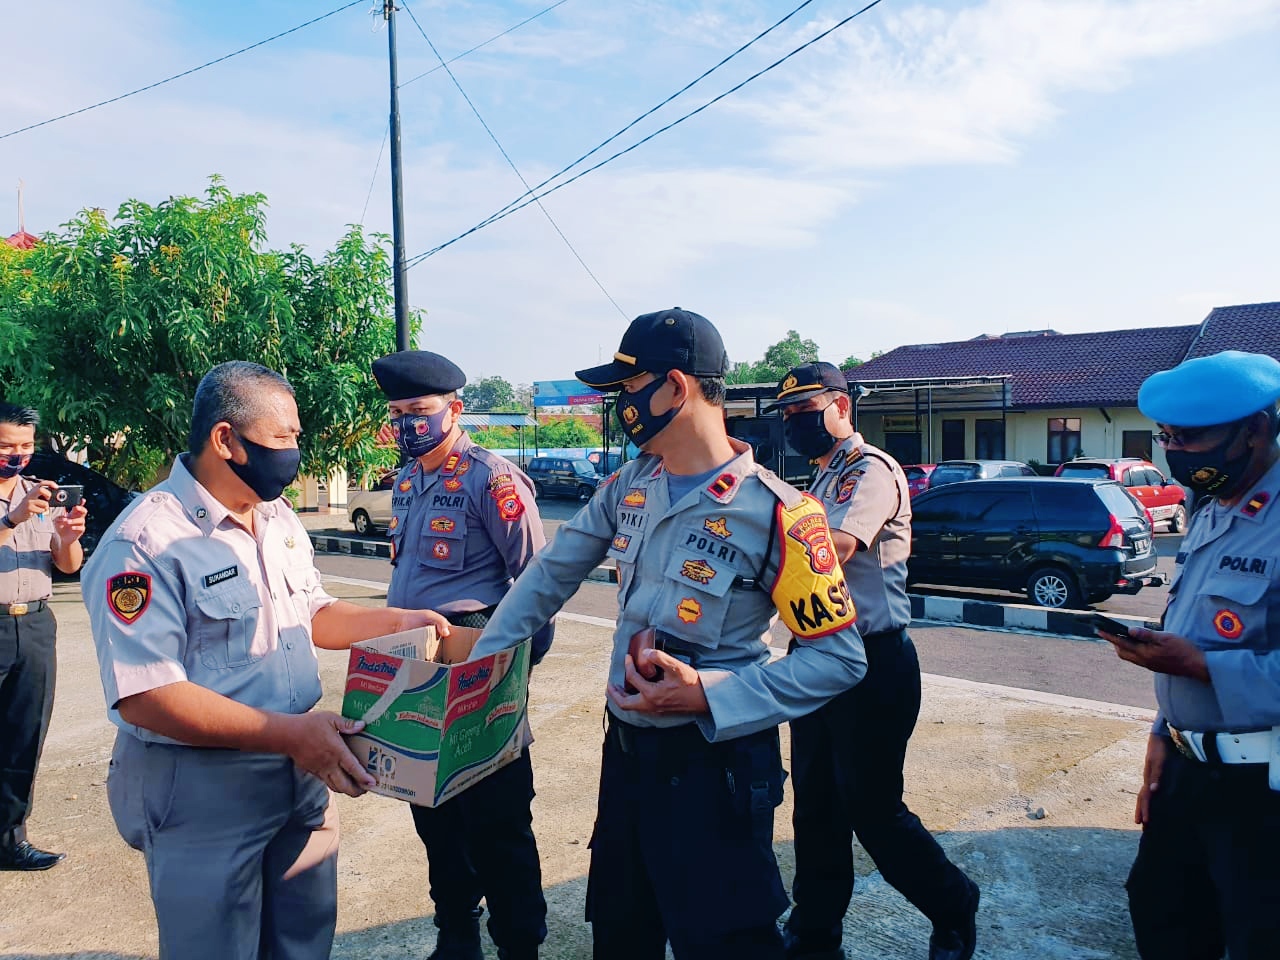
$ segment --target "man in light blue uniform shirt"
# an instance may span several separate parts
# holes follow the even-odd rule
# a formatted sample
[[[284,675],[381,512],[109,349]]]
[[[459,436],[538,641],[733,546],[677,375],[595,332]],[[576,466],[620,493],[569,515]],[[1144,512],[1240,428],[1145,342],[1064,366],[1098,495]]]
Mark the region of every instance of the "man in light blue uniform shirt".
[[[597,960],[662,960],[668,941],[677,960],[783,960],[783,945],[775,921],[788,903],[772,848],[774,810],[783,797],[777,724],[819,707],[860,680],[866,664],[853,609],[821,506],[753,462],[749,447],[727,436],[722,412],[727,359],[719,333],[703,316],[677,308],[638,317],[629,327],[612,362],[577,374],[587,385],[617,390],[617,413],[624,432],[645,454],[620,469],[532,561],[495,612],[472,656],[481,656],[515,645],[563,604],[597,563],[612,556],[619,571],[619,609],[610,660],[606,733],[586,904]],[[768,629],[775,609],[799,641],[795,653],[771,660]]]
[[[1194,516],[1181,545],[1161,630],[1132,629],[1128,638],[1104,634],[1122,658],[1154,672],[1158,714],[1149,741],[1135,818],[1144,830],[1127,886],[1138,951],[1145,960],[1206,960],[1227,955],[1233,960],[1273,960],[1280,955],[1280,512],[1280,414],[1280,361],[1265,355],[1229,351],[1187,362],[1146,379],[1138,394],[1139,409],[1157,424],[1173,478],[1208,498]]]

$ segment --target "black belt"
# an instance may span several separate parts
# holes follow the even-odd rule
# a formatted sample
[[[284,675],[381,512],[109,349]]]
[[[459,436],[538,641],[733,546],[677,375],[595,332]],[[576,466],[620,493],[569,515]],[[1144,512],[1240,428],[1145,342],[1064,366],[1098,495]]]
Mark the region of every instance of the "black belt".
[[[897,628],[865,634],[861,635],[864,643],[871,642],[878,642],[888,640],[895,640],[900,641],[906,638],[906,626]]]
[[[22,602],[7,604],[0,604],[0,615],[17,617],[46,610],[48,604],[46,599],[36,601]]]

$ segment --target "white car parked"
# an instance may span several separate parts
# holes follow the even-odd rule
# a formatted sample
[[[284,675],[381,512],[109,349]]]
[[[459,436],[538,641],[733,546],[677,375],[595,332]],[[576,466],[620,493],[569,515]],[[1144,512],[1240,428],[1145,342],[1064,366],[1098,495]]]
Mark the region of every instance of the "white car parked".
[[[372,535],[386,530],[392,515],[392,491],[398,472],[393,470],[383,475],[372,489],[360,491],[350,496],[348,504],[349,518],[356,532],[362,535]]]

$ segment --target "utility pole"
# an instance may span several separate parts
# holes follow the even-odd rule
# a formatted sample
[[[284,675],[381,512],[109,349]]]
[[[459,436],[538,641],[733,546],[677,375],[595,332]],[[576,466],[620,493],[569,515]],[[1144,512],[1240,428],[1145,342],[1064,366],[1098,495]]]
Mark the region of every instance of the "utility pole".
[[[401,155],[401,136],[398,88],[397,50],[394,13],[396,8],[393,0],[384,0],[384,18],[387,24],[389,55],[390,93],[390,121],[389,132],[391,151],[390,159],[392,190],[394,297],[397,351],[411,349],[410,337],[406,258],[404,234],[403,191]]]

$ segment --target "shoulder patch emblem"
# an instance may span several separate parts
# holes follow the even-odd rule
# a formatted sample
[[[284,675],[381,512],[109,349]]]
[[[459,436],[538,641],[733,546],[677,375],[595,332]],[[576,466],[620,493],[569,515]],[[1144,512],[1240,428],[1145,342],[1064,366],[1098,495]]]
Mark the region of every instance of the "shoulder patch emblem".
[[[109,608],[114,615],[125,624],[132,624],[143,614],[149,605],[152,594],[152,580],[150,575],[143,573],[121,573],[109,579],[107,586],[107,598]]]
[[[618,477],[620,471],[614,471],[601,481],[597,488],[597,492],[615,481]]]
[[[836,568],[836,556],[825,516],[817,513],[810,513],[795,521],[787,530],[787,536],[803,545],[812,571],[823,576],[829,574]]]
[[[1245,626],[1237,614],[1229,609],[1223,609],[1218,611],[1214,618],[1214,626],[1219,635],[1226,639],[1235,640],[1240,638],[1244,632]]]
[[[623,552],[627,549],[631,541],[631,535],[618,533],[613,539],[612,548],[617,551]]]
[[[858,482],[858,478],[850,476],[846,479],[842,479],[835,500],[836,504],[844,504],[850,500],[856,488]]]
[[[1266,505],[1270,499],[1270,494],[1263,492],[1259,492],[1246,503],[1241,509],[1242,514],[1251,517],[1255,517]]]
[[[627,493],[622,499],[622,503],[629,506],[640,507],[645,505],[647,497],[646,491],[641,488],[634,488]]]
[[[525,507],[514,482],[513,476],[509,473],[495,475],[490,481],[490,494],[498,509],[499,516],[505,521],[510,522],[517,520],[524,514]]]
[[[444,533],[450,533],[454,531],[456,527],[456,521],[444,516],[440,516],[431,519],[429,525],[431,532]]]
[[[704,522],[704,530],[713,536],[722,539],[728,539],[733,536],[727,525],[727,518],[723,516],[715,519],[706,519]]]
[[[438,559],[445,560],[451,556],[451,548],[449,542],[442,540],[437,540],[432,548],[432,554]]]
[[[707,585],[717,574],[716,569],[704,561],[700,560],[686,560],[682,565],[680,573],[684,577],[700,584]]]
[[[692,597],[686,597],[681,600],[677,607],[677,615],[681,621],[687,624],[691,624],[696,622],[701,619],[702,613],[702,607],[698,600]]]

